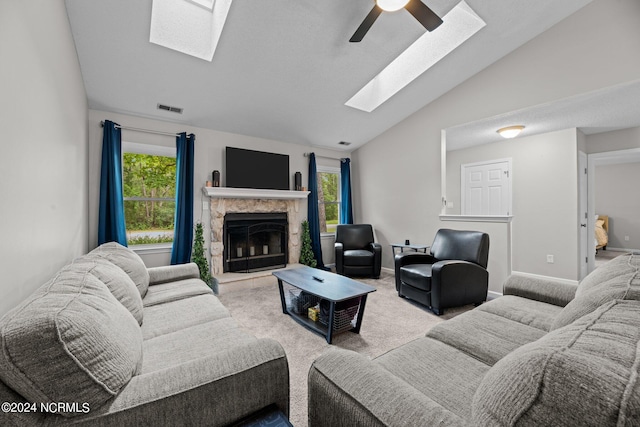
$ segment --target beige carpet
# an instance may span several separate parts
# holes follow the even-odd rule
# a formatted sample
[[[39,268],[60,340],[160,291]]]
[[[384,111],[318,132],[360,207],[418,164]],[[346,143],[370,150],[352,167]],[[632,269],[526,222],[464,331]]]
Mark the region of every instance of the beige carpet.
[[[596,252],[595,259],[595,266],[596,268],[604,264],[612,259],[616,257],[625,254],[631,251],[623,251],[609,250],[601,249]]]
[[[332,346],[349,349],[371,357],[375,357],[401,345],[424,335],[429,328],[442,321],[474,307],[468,306],[447,310],[440,318],[419,305],[397,296],[393,275],[383,272],[380,280],[364,279],[360,280],[378,289],[368,296],[360,335],[348,332],[334,336],[332,345],[327,344],[325,338],[307,329],[296,322],[288,315],[283,314],[277,285],[275,278],[273,286],[262,286],[258,288],[225,292],[219,298],[238,322],[255,336],[272,338],[281,343],[287,355],[290,373],[290,420],[295,427],[307,426],[307,374],[313,360]]]

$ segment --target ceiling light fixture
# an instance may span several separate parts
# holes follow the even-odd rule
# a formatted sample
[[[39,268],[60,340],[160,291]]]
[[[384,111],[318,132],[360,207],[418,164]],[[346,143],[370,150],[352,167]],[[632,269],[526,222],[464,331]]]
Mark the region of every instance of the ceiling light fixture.
[[[471,8],[465,1],[461,1],[441,19],[445,22],[438,27],[437,31],[427,32],[421,36],[368,83],[347,101],[345,105],[367,112],[371,112],[441,60],[483,28],[486,24]]]
[[[522,125],[514,125],[516,126],[511,126],[502,128],[497,130],[497,134],[498,133],[503,137],[508,139],[517,137],[524,129],[526,127]]]
[[[408,4],[409,0],[376,0],[378,7],[385,11],[391,12],[399,10],[403,8]]]

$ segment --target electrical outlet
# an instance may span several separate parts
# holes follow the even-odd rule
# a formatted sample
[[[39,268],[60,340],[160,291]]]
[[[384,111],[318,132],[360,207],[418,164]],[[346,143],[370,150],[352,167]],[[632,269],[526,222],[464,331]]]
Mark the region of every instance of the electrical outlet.
[[[454,207],[454,203],[452,202],[447,201],[446,203],[446,207],[448,208],[452,208]]]
[[[547,263],[554,263],[554,255],[547,255]]]
[[[204,211],[209,210],[209,203],[205,201],[203,201],[202,204],[202,208]]]
[[[624,240],[627,241],[631,240],[630,239],[629,236],[624,236]]]

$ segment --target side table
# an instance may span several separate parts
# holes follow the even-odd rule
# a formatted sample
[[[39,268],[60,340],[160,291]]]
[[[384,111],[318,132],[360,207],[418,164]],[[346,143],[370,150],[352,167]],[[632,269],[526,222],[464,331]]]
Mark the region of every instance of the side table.
[[[400,253],[404,252],[404,249],[410,249],[416,252],[420,251],[427,254],[427,250],[431,247],[430,246],[421,244],[409,244],[393,243],[391,244],[392,250],[392,252],[395,256],[396,252],[397,247],[398,248],[400,249]]]

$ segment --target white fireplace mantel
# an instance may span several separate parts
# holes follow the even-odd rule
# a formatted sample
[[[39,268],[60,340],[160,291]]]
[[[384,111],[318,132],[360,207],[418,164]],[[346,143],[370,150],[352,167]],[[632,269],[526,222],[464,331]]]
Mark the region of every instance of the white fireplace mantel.
[[[309,191],[276,190],[268,189],[233,188],[230,187],[203,187],[203,193],[210,198],[223,198],[246,199],[284,199],[288,200],[299,199],[305,199],[308,197]]]
[[[224,236],[224,218],[227,213],[251,213],[286,212],[288,223],[288,263],[294,264],[299,261],[301,242],[301,224],[306,207],[306,200],[310,192],[306,191],[237,188],[223,187],[203,187],[203,193],[210,198],[211,236],[211,251],[212,271],[215,276],[223,273]]]

